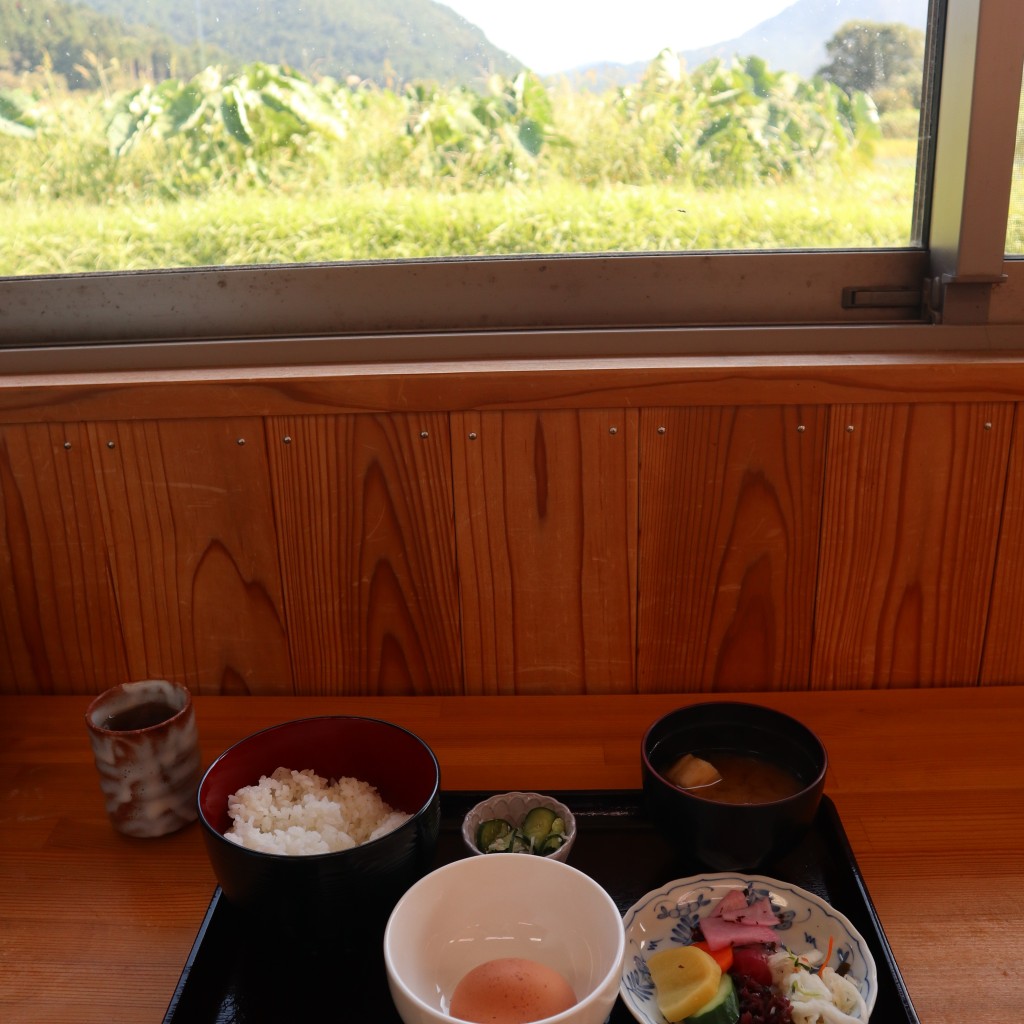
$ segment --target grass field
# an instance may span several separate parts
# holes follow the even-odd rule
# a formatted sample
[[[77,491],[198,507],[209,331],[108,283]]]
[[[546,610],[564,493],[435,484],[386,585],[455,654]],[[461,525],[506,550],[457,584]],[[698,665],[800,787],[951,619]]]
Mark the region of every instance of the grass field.
[[[113,139],[118,98],[41,90],[39,106],[27,112],[39,129],[31,138],[7,135],[0,149],[0,277],[198,267],[564,253],[896,248],[919,244],[912,221],[917,150],[915,111],[899,111],[862,148],[840,129],[827,92],[793,103],[782,78],[762,82],[802,131],[795,171],[782,166],[790,157],[776,144],[783,134],[757,121],[762,95],[734,68],[737,98],[730,110],[704,108],[686,78],[634,94],[547,93],[533,82],[507,82],[488,96],[429,92],[411,99],[386,91],[367,93],[334,88],[321,112],[340,130],[304,132],[297,114],[282,128],[262,101],[266,90],[250,89],[252,144],[241,148],[225,129],[223,80],[195,93],[202,117],[189,132],[164,136],[141,130],[121,152]],[[300,98],[294,109],[305,113],[325,96],[308,82],[261,64],[253,71],[276,98]],[[1018,155],[1006,250],[1024,254],[1024,164]],[[170,101],[157,92],[119,108],[131,131],[150,123]],[[547,126],[542,152],[525,158],[519,129],[539,118]],[[824,160],[813,153],[815,139],[826,139]],[[721,124],[732,124],[732,135],[716,134]]]
[[[383,189],[374,185],[313,188],[302,194],[265,189],[246,192],[214,191],[206,198],[94,203],[62,199],[0,204],[0,276],[182,267],[537,253],[621,251],[632,252],[758,249],[901,247],[910,242],[914,168],[902,145],[884,146],[879,159],[844,178],[737,188],[690,190],[664,185],[587,187],[563,180],[551,185],[511,186],[484,192],[438,192],[430,187]]]
[[[400,98],[392,93],[329,92],[331,131],[305,131],[295,111],[307,112],[324,97],[309,83],[260,64],[261,89],[249,88],[251,144],[241,147],[223,117],[228,83],[214,78],[189,96],[196,104],[189,131],[162,136],[144,128],[182,96],[150,92],[119,100],[55,91],[44,98],[33,137],[8,138],[0,149],[0,277],[190,267],[527,254],[906,247],[912,243],[916,140],[876,137],[863,148],[834,108],[836,94],[821,90],[796,100],[783,78],[768,75],[755,92],[750,76],[731,68],[732,106],[703,102],[686,78],[639,88],[635,95],[549,94],[530,81],[509,82],[484,97],[455,92]],[[544,124],[542,152],[526,156],[521,132],[528,125]],[[281,127],[281,96],[291,101],[287,131]],[[262,102],[273,91],[274,107]]]

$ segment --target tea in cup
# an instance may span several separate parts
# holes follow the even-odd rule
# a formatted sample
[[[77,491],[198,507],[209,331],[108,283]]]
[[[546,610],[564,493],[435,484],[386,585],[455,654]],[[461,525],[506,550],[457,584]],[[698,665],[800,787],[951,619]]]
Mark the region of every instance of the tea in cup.
[[[186,686],[164,680],[145,680],[117,685],[96,697],[86,711],[85,719],[108,815],[116,830],[134,837],[156,837],[171,833],[194,821],[197,817],[196,794],[202,767],[192,697]]]

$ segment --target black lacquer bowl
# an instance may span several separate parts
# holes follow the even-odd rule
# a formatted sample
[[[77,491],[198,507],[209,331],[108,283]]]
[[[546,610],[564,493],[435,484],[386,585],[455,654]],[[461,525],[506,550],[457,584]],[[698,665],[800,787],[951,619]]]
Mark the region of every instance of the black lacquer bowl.
[[[643,737],[641,749],[643,789],[647,809],[653,821],[682,851],[713,870],[751,870],[778,856],[797,843],[814,818],[823,793],[828,761],[824,745],[807,726],[787,715],[764,706],[739,702],[724,701],[689,705],[675,709],[654,722]],[[776,764],[799,779],[800,791],[781,799],[756,803],[721,803],[701,795],[701,789],[682,790],[662,774],[683,754],[711,750],[749,754]]]
[[[421,738],[390,722],[354,716],[325,716],[287,722],[250,735],[221,754],[206,771],[198,790],[199,817],[209,858],[225,898],[247,915],[255,929],[264,929],[277,940],[342,947],[363,946],[382,930],[396,901],[432,864],[440,825],[440,769],[435,755]],[[312,771],[329,780],[348,777],[372,784],[390,806],[411,816],[395,830],[348,850],[311,855],[290,855],[260,852],[243,847],[223,835],[231,827],[228,796],[281,768]]]

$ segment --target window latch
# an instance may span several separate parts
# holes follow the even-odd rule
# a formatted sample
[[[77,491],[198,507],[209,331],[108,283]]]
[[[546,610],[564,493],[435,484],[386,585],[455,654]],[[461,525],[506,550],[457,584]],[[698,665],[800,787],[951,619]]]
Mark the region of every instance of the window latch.
[[[862,287],[855,286],[843,288],[842,307],[846,309],[921,309],[923,304],[923,295],[921,290],[902,288],[890,288],[871,286]]]

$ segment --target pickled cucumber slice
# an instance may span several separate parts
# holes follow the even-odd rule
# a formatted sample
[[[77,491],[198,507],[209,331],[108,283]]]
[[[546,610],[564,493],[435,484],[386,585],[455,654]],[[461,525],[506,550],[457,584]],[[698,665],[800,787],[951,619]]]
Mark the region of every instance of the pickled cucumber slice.
[[[740,1004],[733,980],[730,974],[723,972],[719,984],[717,992],[710,1002],[706,1004],[686,1019],[687,1024],[736,1024],[740,1016]]]
[[[566,841],[565,821],[551,808],[540,806],[530,810],[519,827],[503,819],[490,819],[483,822],[477,827],[476,846],[482,853],[521,852],[548,855],[561,847]]]
[[[553,809],[543,806],[530,809],[521,827],[524,836],[529,843],[533,852],[543,856],[552,853],[565,843],[565,822]]]
[[[479,825],[476,838],[477,846],[482,852],[502,852],[508,849],[512,842],[513,825],[504,819],[489,819]]]
[[[553,832],[542,841],[541,845],[534,848],[534,852],[540,855],[545,856],[558,850],[566,841],[564,833]]]
[[[525,817],[521,826],[523,833],[529,840],[533,840],[535,845],[545,839],[553,831],[552,827],[557,818],[556,813],[548,807],[538,806],[530,810]]]

